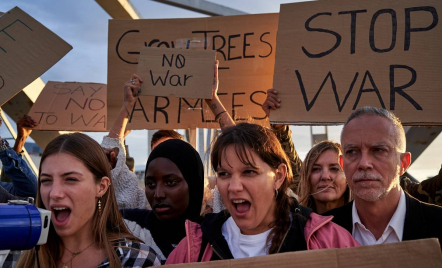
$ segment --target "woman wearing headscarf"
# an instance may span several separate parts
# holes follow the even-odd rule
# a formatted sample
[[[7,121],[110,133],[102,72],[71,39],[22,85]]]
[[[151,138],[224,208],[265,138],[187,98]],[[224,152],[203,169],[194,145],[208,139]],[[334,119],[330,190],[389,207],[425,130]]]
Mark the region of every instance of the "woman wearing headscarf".
[[[185,223],[186,219],[193,221],[199,222],[202,206],[204,186],[204,177],[203,164],[197,151],[189,144],[181,140],[175,139],[171,139],[163,142],[156,147],[149,156],[146,166],[145,177],[145,190],[146,196],[153,210],[139,209],[130,209],[122,210],[123,217],[130,231],[158,253],[164,262],[175,247],[185,236]]]

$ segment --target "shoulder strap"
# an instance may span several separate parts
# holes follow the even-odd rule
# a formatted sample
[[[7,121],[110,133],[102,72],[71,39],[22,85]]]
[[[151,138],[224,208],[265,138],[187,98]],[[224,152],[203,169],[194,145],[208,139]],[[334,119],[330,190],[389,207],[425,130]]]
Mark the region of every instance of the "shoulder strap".
[[[198,262],[201,262],[206,248],[207,248],[208,244],[208,242],[204,235],[203,234],[202,239],[200,251],[198,258]]]

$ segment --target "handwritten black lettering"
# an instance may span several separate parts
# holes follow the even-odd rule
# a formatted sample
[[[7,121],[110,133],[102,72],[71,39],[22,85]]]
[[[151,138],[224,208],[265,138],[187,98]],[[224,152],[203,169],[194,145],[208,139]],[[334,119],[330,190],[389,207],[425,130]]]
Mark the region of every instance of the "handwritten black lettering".
[[[91,85],[90,88],[95,92],[91,94],[90,97],[93,97],[96,93],[102,89],[102,87],[101,85],[98,89],[94,89]]]
[[[129,64],[138,64],[138,62],[133,62],[126,59],[121,56],[119,49],[120,51],[120,46],[121,42],[125,36],[129,34],[130,33],[138,33],[141,31],[137,30],[128,30],[130,31],[126,31],[119,39],[116,45],[116,53],[119,59],[120,59],[125,62]],[[128,54],[135,54],[135,53],[132,53],[128,52]],[[136,53],[137,54],[141,53],[140,52],[136,52]]]
[[[233,57],[231,57],[231,50],[234,48],[236,48],[236,46],[233,46],[232,43],[232,39],[234,39],[240,37],[240,34],[235,34],[237,35],[229,35],[228,42],[228,60],[231,61],[229,60],[234,60],[241,59],[241,56]]]
[[[204,50],[207,50],[207,34],[210,33],[217,33],[220,31],[218,30],[204,31],[204,30],[202,31],[198,30],[196,31],[192,31],[192,33],[203,33],[204,35]]]
[[[88,101],[88,98],[86,98],[83,105],[79,104],[75,99],[71,98],[70,98],[66,106],[65,110],[67,110],[68,109],[71,102],[71,101],[75,103],[79,107],[83,110],[84,110]]]
[[[255,34],[252,32],[250,33],[245,33],[244,36],[243,54],[243,58],[255,58],[255,56],[253,55],[246,55],[246,48],[250,46],[250,43],[247,43],[247,36],[250,36]]]
[[[169,69],[166,73],[166,76],[165,76],[163,81],[163,78],[160,76],[159,75],[155,82],[154,80],[154,76],[152,72],[152,70],[150,70],[150,73],[152,84],[155,85],[160,81],[163,86],[167,85],[166,84],[167,79],[169,75]]]
[[[1,89],[5,86],[5,82],[2,76],[0,76],[0,89]]]
[[[97,113],[87,122],[85,121],[84,116],[85,115],[81,115],[76,119],[74,121],[74,113],[71,113],[71,125],[73,125],[81,119],[83,123],[84,126],[88,126],[99,113]]]
[[[403,91],[404,89],[409,87],[413,85],[416,81],[417,79],[417,75],[416,71],[412,68],[408,66],[404,65],[390,65],[390,75],[389,73],[390,81],[390,110],[394,110],[395,108],[395,93],[397,93],[406,99],[413,105],[416,110],[423,110],[423,109],[416,101]],[[411,72],[411,77],[410,81],[406,84],[401,86],[395,86],[395,73],[396,69],[405,69]]]
[[[222,54],[224,60],[227,60],[226,56],[223,50],[222,50],[224,47],[226,43],[226,42],[225,38],[221,35],[215,35],[212,37],[213,49],[214,51],[215,49],[217,53],[218,52]],[[222,41],[222,45],[218,47],[216,45],[217,42],[216,41],[217,39],[221,39]]]
[[[263,40],[263,37],[266,35],[270,34],[270,32],[267,32],[263,33],[260,37],[260,41],[263,43],[267,44],[269,46],[270,50],[268,54],[266,55],[259,55],[260,58],[264,58],[268,57],[272,54],[273,50],[271,43],[268,42]]]
[[[7,32],[6,29],[12,26],[17,23],[21,23],[23,25],[31,31],[33,31],[31,27],[30,27],[19,19],[16,19],[16,20],[2,29],[1,28],[0,33],[4,33],[7,36],[14,41],[16,41],[17,40],[13,38],[10,33]],[[7,52],[3,47],[0,47],[0,48],[4,53],[8,53]]]
[[[162,97],[156,96],[155,99],[154,116],[154,123],[158,122],[157,121],[157,113],[159,112],[163,114],[165,118],[165,123],[168,124],[168,115],[166,110],[165,109],[169,106],[170,102],[168,97]],[[159,98],[166,100],[166,104],[163,106],[162,107],[158,106],[159,102]]]
[[[89,100],[89,104],[88,106],[90,110],[95,111],[103,109],[106,105],[105,102],[99,99],[91,99]],[[95,108],[94,105],[92,103],[96,103]]]
[[[337,88],[331,72],[328,72],[321,85],[319,89],[309,104],[308,100],[306,90],[303,83],[302,77],[299,71],[297,70],[296,69],[295,73],[297,77],[303,98],[306,109],[308,112],[313,107],[319,95],[328,79],[330,79],[330,80],[335,97],[335,101],[336,101],[339,112],[341,112],[345,105],[349,96],[353,89],[353,88],[358,76],[358,75],[357,71],[356,73],[345,97],[342,104],[340,102],[339,96],[337,92]]]
[[[257,106],[261,107],[263,103],[258,103],[258,102],[254,100],[254,96],[259,93],[259,94],[263,94],[266,95],[266,92],[264,91],[254,91],[250,96],[250,100],[252,103],[257,105]],[[255,120],[262,120],[266,118],[267,117],[265,113],[262,111],[264,114],[264,116],[262,117],[251,117]]]
[[[96,127],[97,124],[102,124],[104,129],[106,129],[106,117],[105,115],[101,115],[103,116],[92,126],[95,127]]]
[[[77,87],[75,90],[73,90],[71,94],[73,95],[74,93],[78,91],[82,93],[83,96],[85,96],[84,90],[83,90],[82,86]]]
[[[405,10],[405,24],[404,51],[408,51],[410,49],[411,37],[411,33],[414,32],[420,32],[432,30],[434,28],[435,28],[438,23],[438,14],[435,8],[430,6],[421,6],[423,7],[419,7],[407,8]],[[426,27],[422,27],[412,28],[411,23],[411,13],[414,12],[420,12],[430,12],[432,16],[433,20],[431,24],[430,25]]]
[[[360,13],[366,13],[367,11],[365,8],[364,10],[360,10],[344,11],[338,13],[338,15],[351,14],[351,39],[350,50],[350,54],[354,54],[356,49],[355,41],[356,37],[356,22],[357,14]]]
[[[144,108],[140,99],[139,97],[133,108],[130,115],[129,119],[129,123],[131,123],[133,118],[134,113],[137,111],[142,111],[145,119],[147,121],[145,122],[150,122],[148,118]],[[141,108],[137,108],[137,103],[139,104]]]
[[[376,12],[373,16],[371,21],[369,33],[369,41],[371,49],[375,52],[379,53],[383,53],[388,52],[394,49],[396,42],[397,25],[397,21],[396,12],[392,9],[381,9]],[[374,33],[375,25],[377,18],[382,14],[390,14],[392,22],[392,40],[389,48],[382,49],[378,49],[375,44],[375,40]]]
[[[236,117],[236,107],[242,107],[245,105],[241,104],[236,104],[235,101],[235,96],[238,95],[245,95],[245,92],[237,92],[232,94],[232,118],[236,121],[245,121],[246,119],[247,118],[242,118]]]
[[[336,40],[335,44],[333,47],[326,51],[314,54],[315,53],[311,53],[303,46],[302,45],[302,50],[307,57],[312,58],[320,58],[325,56],[331,53],[337,48],[338,48],[341,42],[341,36],[337,33],[333,31],[327,29],[317,28],[311,28],[310,26],[310,22],[314,19],[320,16],[331,16],[332,14],[333,13],[326,12],[324,13],[318,13],[309,18],[305,23],[305,29],[310,32],[321,32],[330,34],[334,36],[335,36]]]
[[[175,65],[178,69],[180,69],[184,67],[185,65],[185,58],[182,54],[178,54],[176,58]]]
[[[377,96],[382,107],[383,108],[385,109],[385,106],[379,91],[369,71],[367,70],[363,78],[359,92],[357,98],[353,107],[353,110],[356,110],[358,104],[362,93],[373,92],[375,92]],[[373,88],[368,89],[364,89],[365,83],[367,77],[369,78],[371,85],[372,83]]]
[[[178,112],[177,123],[179,123],[181,122],[181,118],[182,102],[184,101],[185,105],[186,103],[189,109],[196,109],[198,104],[200,104],[201,112],[202,122],[205,122],[204,117],[203,104],[203,100],[201,99],[197,99],[194,105],[191,105],[188,100],[187,100],[184,98],[179,98]]]

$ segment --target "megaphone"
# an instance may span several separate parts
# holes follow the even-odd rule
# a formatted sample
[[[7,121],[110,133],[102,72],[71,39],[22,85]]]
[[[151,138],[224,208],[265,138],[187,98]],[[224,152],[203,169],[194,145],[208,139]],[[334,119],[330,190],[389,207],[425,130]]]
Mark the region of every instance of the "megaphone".
[[[0,204],[0,250],[25,250],[33,248],[37,245],[46,244],[49,231],[51,211],[35,207],[34,205],[27,201],[19,200],[9,200],[7,204]]]

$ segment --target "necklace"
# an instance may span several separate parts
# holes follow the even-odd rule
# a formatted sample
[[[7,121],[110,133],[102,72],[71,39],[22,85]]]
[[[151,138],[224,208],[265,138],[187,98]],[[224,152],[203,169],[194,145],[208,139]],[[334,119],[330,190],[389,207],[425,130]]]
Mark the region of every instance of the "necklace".
[[[95,241],[93,242],[85,248],[84,249],[77,252],[73,252],[66,247],[64,246],[65,249],[69,251],[72,255],[70,259],[65,263],[62,262],[62,268],[70,268],[66,265],[69,263],[70,263],[72,268],[72,261],[75,257],[79,255],[94,244],[95,242]]]

